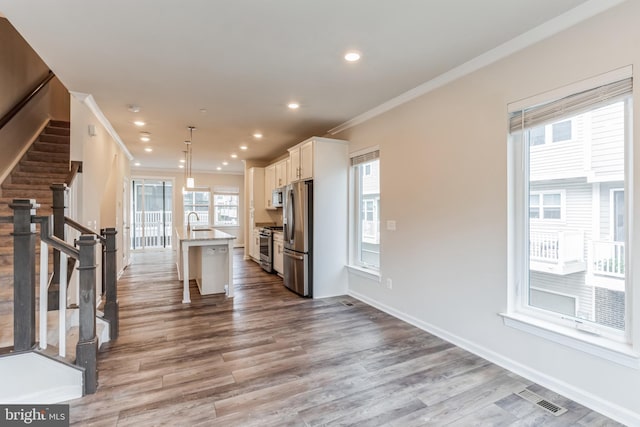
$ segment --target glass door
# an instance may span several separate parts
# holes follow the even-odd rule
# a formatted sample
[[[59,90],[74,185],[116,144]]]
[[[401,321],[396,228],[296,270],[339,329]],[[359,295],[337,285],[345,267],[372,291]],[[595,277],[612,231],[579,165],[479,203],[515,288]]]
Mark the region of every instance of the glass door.
[[[173,186],[171,181],[160,179],[150,179],[134,178],[132,182],[131,225],[131,249],[163,248],[171,247],[172,225]]]

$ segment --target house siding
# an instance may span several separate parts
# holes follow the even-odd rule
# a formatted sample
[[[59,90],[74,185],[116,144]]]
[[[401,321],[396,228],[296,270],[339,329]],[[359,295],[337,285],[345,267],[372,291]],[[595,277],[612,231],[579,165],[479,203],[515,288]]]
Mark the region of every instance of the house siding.
[[[591,114],[591,169],[594,180],[618,180],[624,172],[624,102],[617,102],[617,103],[595,110]]]

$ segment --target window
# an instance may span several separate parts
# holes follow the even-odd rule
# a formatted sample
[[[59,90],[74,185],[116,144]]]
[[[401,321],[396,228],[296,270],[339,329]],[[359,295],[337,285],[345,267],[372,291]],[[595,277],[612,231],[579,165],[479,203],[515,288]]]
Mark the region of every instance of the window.
[[[210,194],[211,194],[209,189],[203,190],[194,189],[194,190],[183,191],[184,225],[186,226],[189,220],[191,225],[209,225]],[[190,220],[188,217],[190,212],[196,212],[197,217],[192,214]]]
[[[528,129],[529,137],[529,145],[532,146],[542,146],[540,145],[555,143],[573,140],[575,120],[569,119],[546,125],[542,125]]]
[[[378,270],[380,265],[380,184],[379,151],[375,150],[351,158],[352,170],[353,208],[352,207],[351,258],[350,264],[368,269]]]
[[[623,267],[630,254],[625,249],[628,234],[625,218],[630,209],[623,195],[628,191],[626,147],[630,145],[630,119],[632,79],[618,77],[567,93],[564,97],[551,98],[542,103],[539,97],[510,106],[510,204],[511,220],[509,228],[509,313],[505,314],[505,322],[515,319],[527,324],[523,329],[534,331],[542,322],[549,338],[549,331],[557,332],[567,340],[582,341],[576,348],[584,348],[585,335],[577,332],[586,331],[609,343],[629,343],[627,273]],[[540,152],[537,146],[568,140],[581,143],[562,147],[562,151]],[[569,165],[582,165],[574,170]]]
[[[535,220],[561,220],[564,218],[563,211],[565,190],[560,191],[542,192],[529,191],[529,218]]]
[[[214,192],[214,220],[213,225],[218,226],[239,226],[239,221],[238,215],[239,209],[239,197],[238,193],[222,193]]]
[[[570,140],[572,139],[572,120],[565,120],[551,125],[552,129],[552,142],[560,142]]]

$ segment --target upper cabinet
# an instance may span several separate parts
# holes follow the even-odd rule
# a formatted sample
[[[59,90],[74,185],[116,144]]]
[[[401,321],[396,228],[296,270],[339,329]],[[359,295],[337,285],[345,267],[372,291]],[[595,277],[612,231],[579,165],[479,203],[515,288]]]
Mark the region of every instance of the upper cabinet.
[[[279,188],[288,184],[289,183],[288,178],[288,161],[289,160],[285,159],[280,161],[275,164],[275,188]]]
[[[272,204],[272,193],[276,186],[276,166],[277,165],[273,164],[266,167],[265,170],[265,209],[275,209]]]
[[[265,167],[265,209],[278,209],[273,204],[272,198],[273,190],[284,186],[288,184],[288,163],[289,159],[284,159]]]
[[[313,139],[304,142],[296,146],[289,149],[290,157],[290,162],[289,181],[294,182],[300,180],[306,180],[313,179],[313,148],[314,140]]]

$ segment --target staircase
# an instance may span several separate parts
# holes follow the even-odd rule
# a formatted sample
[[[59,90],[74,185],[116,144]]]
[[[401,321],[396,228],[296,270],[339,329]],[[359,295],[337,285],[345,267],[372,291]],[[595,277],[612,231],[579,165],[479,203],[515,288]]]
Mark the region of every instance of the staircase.
[[[11,216],[13,212],[8,205],[14,198],[35,199],[41,205],[37,215],[51,215],[52,193],[50,185],[54,183],[64,183],[69,172],[70,154],[70,123],[51,120],[40,135],[0,187],[0,216]],[[5,347],[13,342],[13,251],[12,224],[0,224],[0,348]]]

